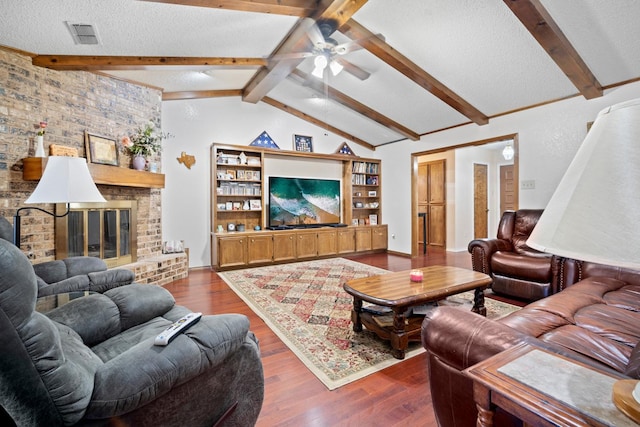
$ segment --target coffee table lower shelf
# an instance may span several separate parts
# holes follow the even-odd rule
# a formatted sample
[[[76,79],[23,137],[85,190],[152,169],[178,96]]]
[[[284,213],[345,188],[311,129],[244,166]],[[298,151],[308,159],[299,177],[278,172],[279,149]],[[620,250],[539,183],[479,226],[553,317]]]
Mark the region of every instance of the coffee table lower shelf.
[[[394,357],[398,359],[403,359],[408,342],[421,342],[421,326],[425,316],[413,315],[405,318],[405,327],[395,330],[394,326],[382,326],[375,321],[373,317],[387,317],[373,314],[362,310],[359,314],[354,310],[352,310],[352,320],[355,332],[362,332],[362,326],[373,332],[381,339],[390,341]]]

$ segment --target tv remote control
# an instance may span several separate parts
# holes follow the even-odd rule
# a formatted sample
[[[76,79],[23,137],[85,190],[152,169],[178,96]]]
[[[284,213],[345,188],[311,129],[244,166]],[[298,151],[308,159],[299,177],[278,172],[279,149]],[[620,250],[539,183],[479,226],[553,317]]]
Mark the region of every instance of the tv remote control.
[[[198,322],[202,316],[202,313],[198,312],[199,313],[190,313],[184,316],[178,320],[162,332],[156,337],[154,341],[154,345],[165,346],[169,344],[176,336],[184,331],[194,324]]]

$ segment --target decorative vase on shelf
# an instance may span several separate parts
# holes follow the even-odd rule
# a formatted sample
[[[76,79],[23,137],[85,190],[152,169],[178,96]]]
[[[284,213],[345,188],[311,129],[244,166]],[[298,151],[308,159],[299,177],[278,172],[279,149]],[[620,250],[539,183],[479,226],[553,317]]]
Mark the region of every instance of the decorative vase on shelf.
[[[44,136],[42,135],[37,135],[36,138],[36,144],[35,157],[45,157],[45,153],[43,141],[44,141]]]
[[[138,170],[144,170],[146,164],[146,160],[144,156],[140,155],[135,155],[132,161],[133,169]]]

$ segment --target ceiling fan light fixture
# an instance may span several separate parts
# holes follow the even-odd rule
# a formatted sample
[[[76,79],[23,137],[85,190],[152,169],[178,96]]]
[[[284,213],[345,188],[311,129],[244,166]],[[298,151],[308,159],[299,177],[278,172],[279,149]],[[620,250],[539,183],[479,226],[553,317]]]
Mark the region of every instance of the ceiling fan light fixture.
[[[508,143],[504,148],[502,152],[502,154],[505,160],[512,160],[515,154],[513,146],[511,143]]]
[[[314,60],[315,67],[311,74],[319,78],[323,78],[324,70],[327,67],[328,61],[325,55],[318,55]]]
[[[334,60],[329,64],[329,66],[332,72],[333,76],[337,76],[343,69],[344,68],[341,64]]]

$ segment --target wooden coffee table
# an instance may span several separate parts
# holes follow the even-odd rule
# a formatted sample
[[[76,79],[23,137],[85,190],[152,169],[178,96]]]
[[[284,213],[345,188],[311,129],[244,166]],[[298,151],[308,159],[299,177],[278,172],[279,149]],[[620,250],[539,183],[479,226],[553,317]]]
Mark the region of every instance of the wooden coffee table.
[[[409,307],[438,301],[450,296],[475,289],[474,304],[472,310],[482,315],[486,315],[484,304],[484,290],[492,281],[488,275],[467,269],[447,266],[432,266],[419,269],[423,272],[423,282],[411,282],[410,277],[410,270],[351,280],[343,285],[344,290],[354,297],[352,314],[353,330],[361,333],[363,324],[368,329],[376,333],[380,338],[390,340],[394,357],[403,360],[409,341],[420,341],[420,328],[424,316],[405,317],[405,313]],[[374,314],[363,311],[363,301],[390,308],[393,312],[393,326],[381,326],[374,320]]]

